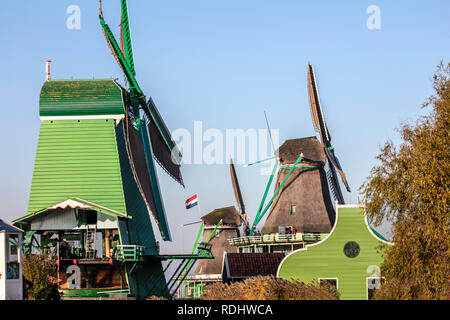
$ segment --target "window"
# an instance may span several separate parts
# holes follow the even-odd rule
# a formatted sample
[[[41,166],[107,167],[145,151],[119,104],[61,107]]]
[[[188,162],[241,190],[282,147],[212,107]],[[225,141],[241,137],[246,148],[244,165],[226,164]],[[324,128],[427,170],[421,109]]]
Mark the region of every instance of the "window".
[[[78,227],[80,227],[86,225],[96,225],[97,223],[97,211],[93,210],[87,210],[79,209],[75,211],[75,213]]]
[[[86,213],[86,224],[91,225],[96,225],[97,223],[97,211],[91,210],[87,210]]]
[[[7,271],[6,269],[7,274],[6,278],[9,279],[19,279],[19,258],[18,254],[19,246],[18,240],[19,241],[18,235],[8,235],[7,238],[8,245],[7,258]]]
[[[338,278],[320,278],[318,279],[319,285],[326,284],[328,284],[334,287],[335,287],[336,291],[338,288]]]
[[[17,262],[11,262],[7,263],[7,278],[8,280],[13,279],[19,279],[19,263]]]
[[[9,253],[10,257],[13,256],[17,256],[18,252],[18,236],[16,235],[10,235],[8,236],[9,242]]]
[[[343,250],[345,255],[350,258],[354,258],[358,256],[360,252],[360,248],[359,244],[353,241],[351,241],[346,243]]]
[[[367,299],[372,301],[375,291],[381,288],[382,283],[384,283],[384,278],[374,277],[370,278],[368,278],[366,279],[367,283],[366,282],[367,294]]]
[[[290,214],[293,215],[296,213],[296,205],[291,205],[291,210]]]

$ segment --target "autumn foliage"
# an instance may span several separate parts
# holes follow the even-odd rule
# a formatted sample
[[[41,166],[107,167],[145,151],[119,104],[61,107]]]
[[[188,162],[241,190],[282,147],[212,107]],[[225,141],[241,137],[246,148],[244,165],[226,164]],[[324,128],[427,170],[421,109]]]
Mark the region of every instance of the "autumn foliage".
[[[378,223],[385,219],[392,222],[394,246],[390,246],[385,253],[385,258],[381,270],[385,283],[374,297],[380,299],[447,299],[449,294],[450,275],[449,222],[450,169],[450,65],[441,63],[434,77],[433,86],[435,93],[423,106],[432,109],[428,115],[419,118],[415,123],[402,125],[399,131],[402,142],[398,147],[391,141],[386,142],[377,158],[380,163],[372,169],[371,174],[361,188],[369,216]]]
[[[27,294],[29,300],[47,300],[52,291],[56,282],[57,272],[57,268],[54,260],[50,259],[47,255],[23,255],[23,275],[30,285],[27,285]]]
[[[247,279],[241,282],[235,282],[228,284],[219,282],[205,286],[203,294],[201,300],[339,300],[339,295],[334,288],[328,285],[307,284],[297,281],[290,281],[278,278],[267,276],[260,276]]]

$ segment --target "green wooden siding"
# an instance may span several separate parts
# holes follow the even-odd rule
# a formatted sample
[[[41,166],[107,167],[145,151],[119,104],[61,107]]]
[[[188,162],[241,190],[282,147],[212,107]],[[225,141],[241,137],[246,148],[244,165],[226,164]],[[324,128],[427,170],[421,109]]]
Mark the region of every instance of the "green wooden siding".
[[[380,267],[382,262],[381,254],[378,251],[381,242],[370,232],[365,222],[363,207],[338,206],[337,225],[328,238],[321,242],[315,245],[308,246],[306,250],[299,250],[294,252],[283,260],[279,268],[278,276],[285,279],[297,279],[308,283],[319,278],[338,278],[338,290],[341,295],[341,299],[356,300],[363,300],[367,298],[366,278],[373,276],[374,270],[372,266]],[[356,257],[350,258],[344,254],[344,245],[351,241],[357,242],[361,250]]]
[[[71,120],[43,121],[41,125],[32,182],[27,213],[34,213],[72,197],[78,197],[122,213],[126,213],[122,184],[121,173],[115,134],[115,124],[113,119],[107,120]]]
[[[40,116],[77,116],[100,115],[118,115],[124,113],[124,109],[122,97],[122,90],[113,79],[90,79],[88,80],[50,80],[45,82],[41,90],[39,105],[40,111]]]

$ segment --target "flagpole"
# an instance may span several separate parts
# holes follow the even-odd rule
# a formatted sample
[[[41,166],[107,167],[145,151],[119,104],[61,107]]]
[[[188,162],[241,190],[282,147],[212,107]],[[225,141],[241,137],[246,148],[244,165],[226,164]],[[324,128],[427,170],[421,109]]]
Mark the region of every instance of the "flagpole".
[[[202,214],[200,204],[199,198],[197,193],[197,199],[198,207],[198,211],[200,215],[199,219],[200,218],[201,220]]]

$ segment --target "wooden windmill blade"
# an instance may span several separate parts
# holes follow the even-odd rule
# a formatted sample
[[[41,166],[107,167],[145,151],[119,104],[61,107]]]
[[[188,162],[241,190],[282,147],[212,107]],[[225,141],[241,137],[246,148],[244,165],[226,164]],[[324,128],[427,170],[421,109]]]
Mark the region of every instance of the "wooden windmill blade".
[[[247,219],[245,210],[245,206],[240,188],[237,176],[232,158],[230,156],[230,175],[236,200],[237,203],[240,209],[241,215],[241,217],[245,225],[246,224],[247,226]]]
[[[336,168],[335,166],[331,164],[331,160],[329,154],[329,152],[325,152],[328,160],[329,165],[329,169],[327,173],[327,179],[330,185],[330,188],[335,199],[337,200],[338,204],[345,204],[345,202],[343,197],[342,192],[337,179]],[[340,173],[342,172],[343,173],[341,170]],[[344,177],[345,179],[345,174]]]
[[[143,138],[147,135],[146,130],[137,131],[132,122],[127,118],[122,122],[124,127],[125,143],[128,156],[132,172],[140,193],[146,205],[148,210],[153,217],[162,237],[163,240],[169,241],[171,240],[171,236],[163,203],[158,180],[154,168],[153,159],[147,157],[149,144],[148,139]]]
[[[314,69],[312,65],[308,64],[308,93],[310,104],[310,108],[314,127],[317,132],[320,133],[322,143],[324,144],[326,140],[327,141],[332,141],[330,136],[326,125],[324,119],[317,87],[315,76]]]
[[[350,188],[347,181],[346,176],[341,167],[338,159],[335,155],[333,149],[330,150],[328,147],[325,151],[326,151],[328,161],[331,162],[333,169],[334,167],[341,177],[342,181],[344,184],[348,192],[351,192]]]
[[[149,99],[145,113],[149,121],[148,127],[153,153],[154,156],[160,166],[173,178],[184,187],[181,171],[181,164],[182,155],[178,147],[172,138],[171,134],[159,112],[152,98]]]
[[[129,87],[130,91],[135,91],[139,97],[144,95],[138,84],[135,77],[134,66],[131,68],[125,56],[115,38],[109,26],[106,22],[104,18],[102,8],[102,4],[101,0],[99,0],[99,17],[103,32],[108,45],[115,59],[119,65],[123,72],[128,82]]]
[[[170,132],[167,128],[152,99],[147,102],[145,96],[138,83],[135,77],[134,63],[132,53],[131,40],[131,36],[129,33],[129,24],[128,19],[123,23],[124,45],[124,53],[121,49],[108,25],[104,19],[100,0],[99,19],[108,45],[114,57],[120,66],[128,81],[130,94],[133,106],[137,104],[144,111],[147,117],[154,122],[161,134],[168,149],[178,156],[178,160],[182,158],[178,148],[172,138]],[[141,118],[137,112],[134,114],[135,118]],[[122,0],[123,3],[126,9],[126,1]]]
[[[350,190],[346,177],[334,152],[334,148],[331,144],[331,138],[324,118],[319,96],[317,86],[314,69],[312,65],[308,64],[308,92],[311,112],[314,128],[320,133],[321,141],[325,151],[330,168],[328,177],[330,182],[330,186],[336,199],[339,204],[343,204],[344,201],[337,176],[336,171],[338,172],[348,192],[350,192]]]
[[[128,153],[134,177],[149,211],[153,216],[159,228],[163,240],[170,241],[171,239],[156,171],[154,164],[154,159],[176,180],[183,185],[180,168],[181,154],[155,105],[151,98],[148,102],[135,77],[135,72],[127,5],[127,0],[121,0],[121,36],[122,48],[117,42],[110,28],[104,19],[100,0],[99,19],[108,45],[114,57],[123,71],[128,83],[128,91],[124,94],[127,105],[126,131],[131,139],[126,139]],[[129,111],[134,118],[134,125],[128,118]],[[145,117],[141,117],[140,109],[144,111]],[[173,157],[177,160],[172,161]],[[144,170],[147,173],[140,172]]]
[[[128,16],[127,0],[121,0],[121,22],[120,26],[121,34],[121,42],[122,50],[132,73],[135,75],[135,70],[133,54],[131,36]]]

